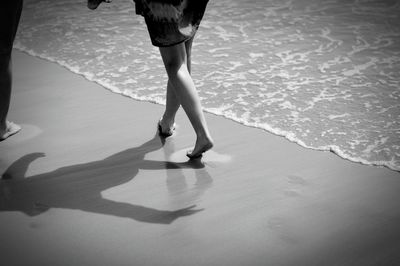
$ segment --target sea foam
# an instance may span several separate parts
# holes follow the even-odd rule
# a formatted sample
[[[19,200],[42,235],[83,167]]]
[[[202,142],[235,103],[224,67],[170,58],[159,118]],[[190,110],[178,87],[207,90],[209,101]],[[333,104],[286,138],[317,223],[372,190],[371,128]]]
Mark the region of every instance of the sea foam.
[[[193,77],[206,111],[231,119],[244,125],[259,128],[284,137],[304,147],[332,152],[345,159],[365,164],[385,166],[394,170],[400,171],[400,61],[400,3],[374,0],[349,2],[326,0],[303,0],[299,1],[283,0],[220,0],[210,2],[193,46]],[[103,4],[95,11],[88,10],[84,1],[72,1],[26,0],[15,47],[30,54],[59,64],[112,91],[138,100],[165,104],[165,90],[167,78],[158,50],[151,45],[143,18],[135,14],[134,5],[129,1],[115,1],[111,4]]]

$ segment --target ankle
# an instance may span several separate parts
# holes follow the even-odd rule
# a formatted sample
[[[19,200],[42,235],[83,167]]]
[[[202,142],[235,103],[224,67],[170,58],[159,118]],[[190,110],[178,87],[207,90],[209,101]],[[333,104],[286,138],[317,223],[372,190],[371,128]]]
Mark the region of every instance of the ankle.
[[[175,123],[174,122],[175,117],[173,116],[169,116],[165,114],[161,117],[161,123],[164,125],[171,126]]]
[[[206,133],[204,134],[199,134],[197,135],[197,139],[200,143],[209,144],[213,145],[214,142],[211,136],[209,136],[211,135]]]

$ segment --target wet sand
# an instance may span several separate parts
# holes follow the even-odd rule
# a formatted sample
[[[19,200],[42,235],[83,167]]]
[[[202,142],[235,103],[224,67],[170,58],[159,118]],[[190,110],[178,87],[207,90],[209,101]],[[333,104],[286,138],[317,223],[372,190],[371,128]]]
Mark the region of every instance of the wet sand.
[[[9,119],[24,126],[21,132],[0,144],[0,189],[0,245],[2,265],[395,265],[400,262],[400,173],[384,168],[361,165],[344,160],[331,153],[309,150],[258,129],[246,127],[214,115],[206,115],[216,144],[214,149],[206,154],[202,160],[188,161],[185,154],[194,142],[194,134],[182,110],[178,113],[176,135],[163,141],[156,135],[156,125],[164,106],[136,101],[110,92],[55,64],[14,51],[14,86]]]

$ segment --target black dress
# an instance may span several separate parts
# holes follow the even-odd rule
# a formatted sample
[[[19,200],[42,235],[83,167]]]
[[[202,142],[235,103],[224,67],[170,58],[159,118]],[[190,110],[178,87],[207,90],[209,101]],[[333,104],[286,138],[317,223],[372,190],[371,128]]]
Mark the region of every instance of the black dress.
[[[202,19],[208,2],[208,0],[134,0],[136,7],[136,13],[144,17],[150,35],[151,41],[154,46],[163,47],[172,46],[190,39],[195,35]]]

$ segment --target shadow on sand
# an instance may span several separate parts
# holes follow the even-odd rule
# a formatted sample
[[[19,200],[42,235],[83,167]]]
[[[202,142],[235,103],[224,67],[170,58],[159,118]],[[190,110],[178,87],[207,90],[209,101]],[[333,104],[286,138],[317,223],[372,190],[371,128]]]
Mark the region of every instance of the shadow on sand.
[[[102,197],[101,192],[105,190],[125,183],[133,179],[140,169],[157,170],[178,169],[179,176],[178,180],[182,180],[182,173],[179,169],[190,168],[196,171],[196,179],[205,178],[203,184],[197,187],[197,191],[203,191],[209,187],[212,179],[204,169],[204,164],[199,160],[177,163],[166,161],[153,161],[143,159],[147,153],[163,148],[165,141],[156,134],[154,138],[140,146],[122,151],[102,160],[60,168],[54,171],[33,176],[25,177],[29,165],[36,159],[44,156],[44,153],[32,153],[24,156],[12,164],[4,173],[0,182],[0,211],[19,211],[31,216],[36,216],[52,208],[74,209],[89,212],[129,218],[142,222],[164,224],[169,224],[178,218],[194,214],[203,209],[194,209],[195,205],[173,211],[161,210],[133,204],[113,201]]]

